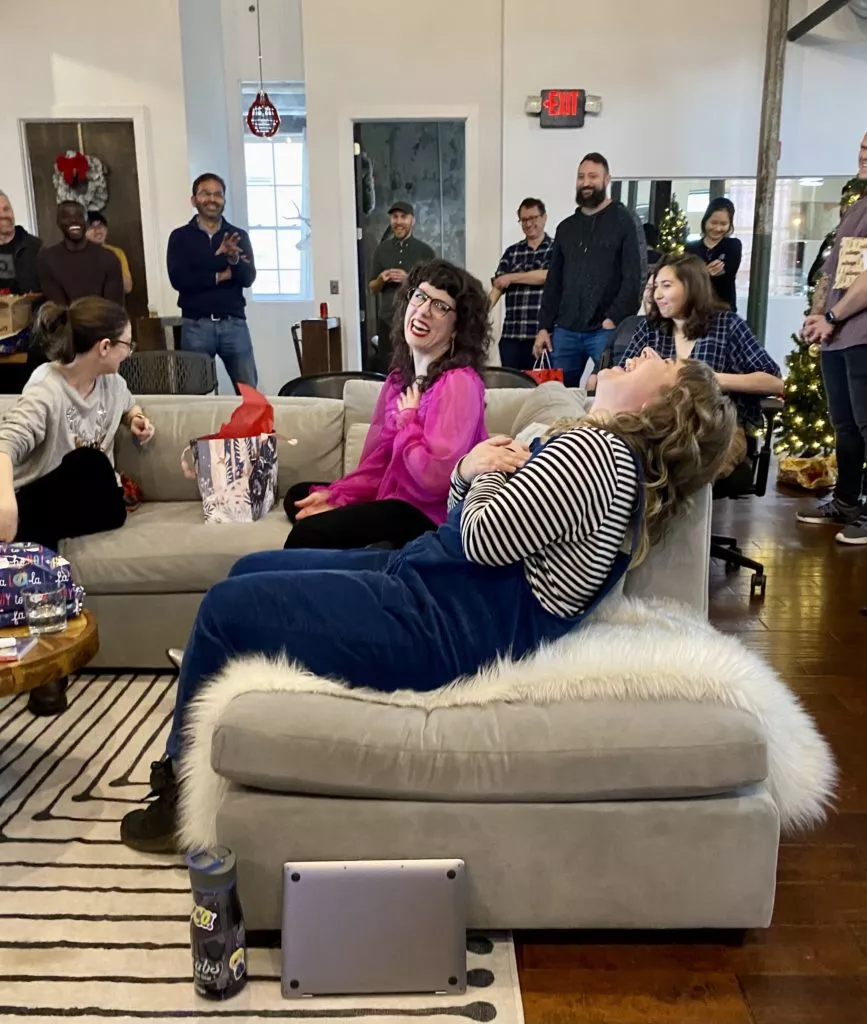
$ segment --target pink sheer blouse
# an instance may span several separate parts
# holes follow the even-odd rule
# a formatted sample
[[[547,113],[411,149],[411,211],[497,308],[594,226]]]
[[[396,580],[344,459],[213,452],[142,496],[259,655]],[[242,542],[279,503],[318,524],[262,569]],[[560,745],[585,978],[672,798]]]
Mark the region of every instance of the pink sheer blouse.
[[[419,408],[397,412],[397,401],[402,392],[401,382],[397,374],[390,374],[381,390],[358,468],[327,487],[330,505],[340,507],[353,503],[377,500],[398,499],[411,504],[439,525],[446,520],[451,473],[458,461],[473,447],[488,436],[484,421],[484,382],[476,372],[468,367],[446,371],[421,397]]]

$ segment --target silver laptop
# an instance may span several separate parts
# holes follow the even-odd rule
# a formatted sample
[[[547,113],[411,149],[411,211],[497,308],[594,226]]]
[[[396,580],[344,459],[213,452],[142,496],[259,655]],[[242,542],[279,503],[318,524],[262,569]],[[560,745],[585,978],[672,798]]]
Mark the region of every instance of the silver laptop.
[[[466,868],[461,859],[434,860],[298,862],[285,864],[282,927],[282,990],[284,997],[374,993],[463,993],[466,988]]]

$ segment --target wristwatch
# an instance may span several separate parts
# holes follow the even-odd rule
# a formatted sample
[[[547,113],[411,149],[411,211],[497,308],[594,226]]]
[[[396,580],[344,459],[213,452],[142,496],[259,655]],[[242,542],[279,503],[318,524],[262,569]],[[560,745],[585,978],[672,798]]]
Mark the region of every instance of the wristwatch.
[[[825,313],[825,318],[826,322],[833,326],[837,326],[840,322],[839,318],[830,310]]]

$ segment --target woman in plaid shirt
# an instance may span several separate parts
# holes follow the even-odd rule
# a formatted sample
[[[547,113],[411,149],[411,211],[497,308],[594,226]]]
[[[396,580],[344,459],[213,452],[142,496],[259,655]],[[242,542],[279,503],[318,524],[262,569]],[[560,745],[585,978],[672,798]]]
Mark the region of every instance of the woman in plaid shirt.
[[[740,425],[761,425],[760,398],[772,395],[783,395],[783,385],[780,368],[758,341],[747,323],[735,313],[721,308],[714,296],[710,277],[703,262],[695,255],[667,256],[657,268],[647,317],[640,325],[618,364],[627,371],[646,348],[666,359],[695,359],[706,363],[713,369],[722,388],[730,394],[738,410]]]

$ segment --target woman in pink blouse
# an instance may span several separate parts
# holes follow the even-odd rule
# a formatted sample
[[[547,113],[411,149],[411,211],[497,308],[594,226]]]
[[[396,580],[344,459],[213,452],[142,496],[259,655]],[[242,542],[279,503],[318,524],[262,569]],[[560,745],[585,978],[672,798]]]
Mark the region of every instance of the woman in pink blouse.
[[[460,459],[487,436],[484,423],[484,384],[480,374],[491,339],[487,300],[482,284],[467,272],[443,260],[435,260],[410,271],[397,298],[392,334],[394,354],[391,371],[381,391],[357,470],[328,485],[299,484],[289,490],[283,506],[294,525],[284,547],[342,549],[381,545],[398,548],[445,522],[451,471]]]

